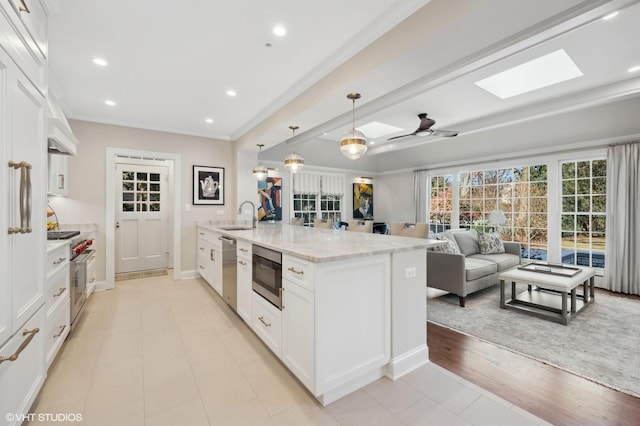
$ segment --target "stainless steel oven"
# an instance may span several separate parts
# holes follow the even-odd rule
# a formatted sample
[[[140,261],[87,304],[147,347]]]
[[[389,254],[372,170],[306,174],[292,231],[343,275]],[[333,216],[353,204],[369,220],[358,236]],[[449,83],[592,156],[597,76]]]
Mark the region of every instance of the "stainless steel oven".
[[[72,240],[71,247],[70,270],[70,316],[71,330],[73,330],[77,324],[88,298],[87,291],[87,263],[95,251],[87,249],[92,245],[93,240],[81,238]]]
[[[253,290],[279,309],[282,310],[282,253],[256,245],[252,245],[252,286]]]

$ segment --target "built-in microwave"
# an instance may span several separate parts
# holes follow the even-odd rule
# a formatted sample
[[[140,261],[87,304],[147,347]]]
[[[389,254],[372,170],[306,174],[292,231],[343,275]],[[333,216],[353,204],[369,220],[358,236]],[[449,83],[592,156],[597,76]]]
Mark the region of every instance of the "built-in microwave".
[[[252,245],[252,286],[253,290],[279,309],[282,310],[282,253],[256,245]]]

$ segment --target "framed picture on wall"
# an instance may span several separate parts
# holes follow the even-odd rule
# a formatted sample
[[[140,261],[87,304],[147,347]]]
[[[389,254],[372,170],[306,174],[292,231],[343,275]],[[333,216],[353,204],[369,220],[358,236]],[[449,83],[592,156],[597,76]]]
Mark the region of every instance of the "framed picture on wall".
[[[224,205],[224,168],[216,167],[193,165],[193,205]]]
[[[354,208],[353,215],[353,219],[373,219],[373,184],[365,183],[353,183],[353,204]]]

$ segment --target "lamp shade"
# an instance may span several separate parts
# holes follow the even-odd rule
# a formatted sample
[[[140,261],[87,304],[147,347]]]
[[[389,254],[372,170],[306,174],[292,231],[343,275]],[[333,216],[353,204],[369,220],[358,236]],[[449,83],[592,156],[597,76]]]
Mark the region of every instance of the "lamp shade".
[[[294,151],[286,157],[284,161],[285,167],[293,173],[300,171],[304,166],[304,160],[302,156]]]
[[[344,135],[341,140],[340,147],[342,153],[348,158],[353,160],[357,159],[364,154],[367,150],[366,139],[363,133],[362,133],[354,129]]]
[[[494,210],[489,213],[488,223],[491,225],[501,225],[507,222],[507,219],[503,211],[499,210]]]

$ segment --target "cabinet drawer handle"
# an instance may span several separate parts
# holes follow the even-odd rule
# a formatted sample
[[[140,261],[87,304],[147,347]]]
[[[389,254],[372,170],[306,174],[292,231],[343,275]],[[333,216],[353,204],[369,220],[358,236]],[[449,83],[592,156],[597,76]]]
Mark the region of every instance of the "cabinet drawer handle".
[[[51,297],[58,297],[63,294],[66,290],[66,288],[62,287],[64,288],[60,288],[58,292]]]
[[[201,232],[199,234],[200,236],[204,236],[205,234]]]
[[[247,264],[248,263],[241,260],[239,260],[238,263],[243,266],[246,266]]]
[[[289,267],[288,269],[289,271],[299,275],[303,275],[304,274],[304,270],[300,270],[300,271],[297,270],[293,267]]]
[[[53,261],[53,265],[57,265],[63,263],[66,259],[65,257],[61,257],[59,258],[58,259],[58,260]]]
[[[25,0],[20,0],[22,5],[23,6],[19,7],[19,11],[22,12],[30,13],[30,11],[27,5],[26,4]]]
[[[29,344],[34,337],[40,330],[39,328],[35,328],[32,330],[23,330],[22,334],[23,336],[30,335],[22,343],[18,348],[14,354],[8,357],[4,357],[0,356],[0,364],[5,361],[16,361],[21,353]]]
[[[54,339],[59,337],[63,334],[65,329],[66,329],[67,325],[62,325],[64,326],[59,326],[60,330],[58,334],[53,335],[53,337]]]
[[[267,321],[265,321],[263,316],[260,316],[258,319],[267,327],[271,327],[271,324],[266,322]]]
[[[240,251],[247,253],[248,251],[248,249],[243,248],[239,248]]]
[[[202,265],[200,266],[199,267],[199,268],[204,270],[205,269]]]
[[[204,247],[200,247],[200,250],[203,251],[206,249]]]

